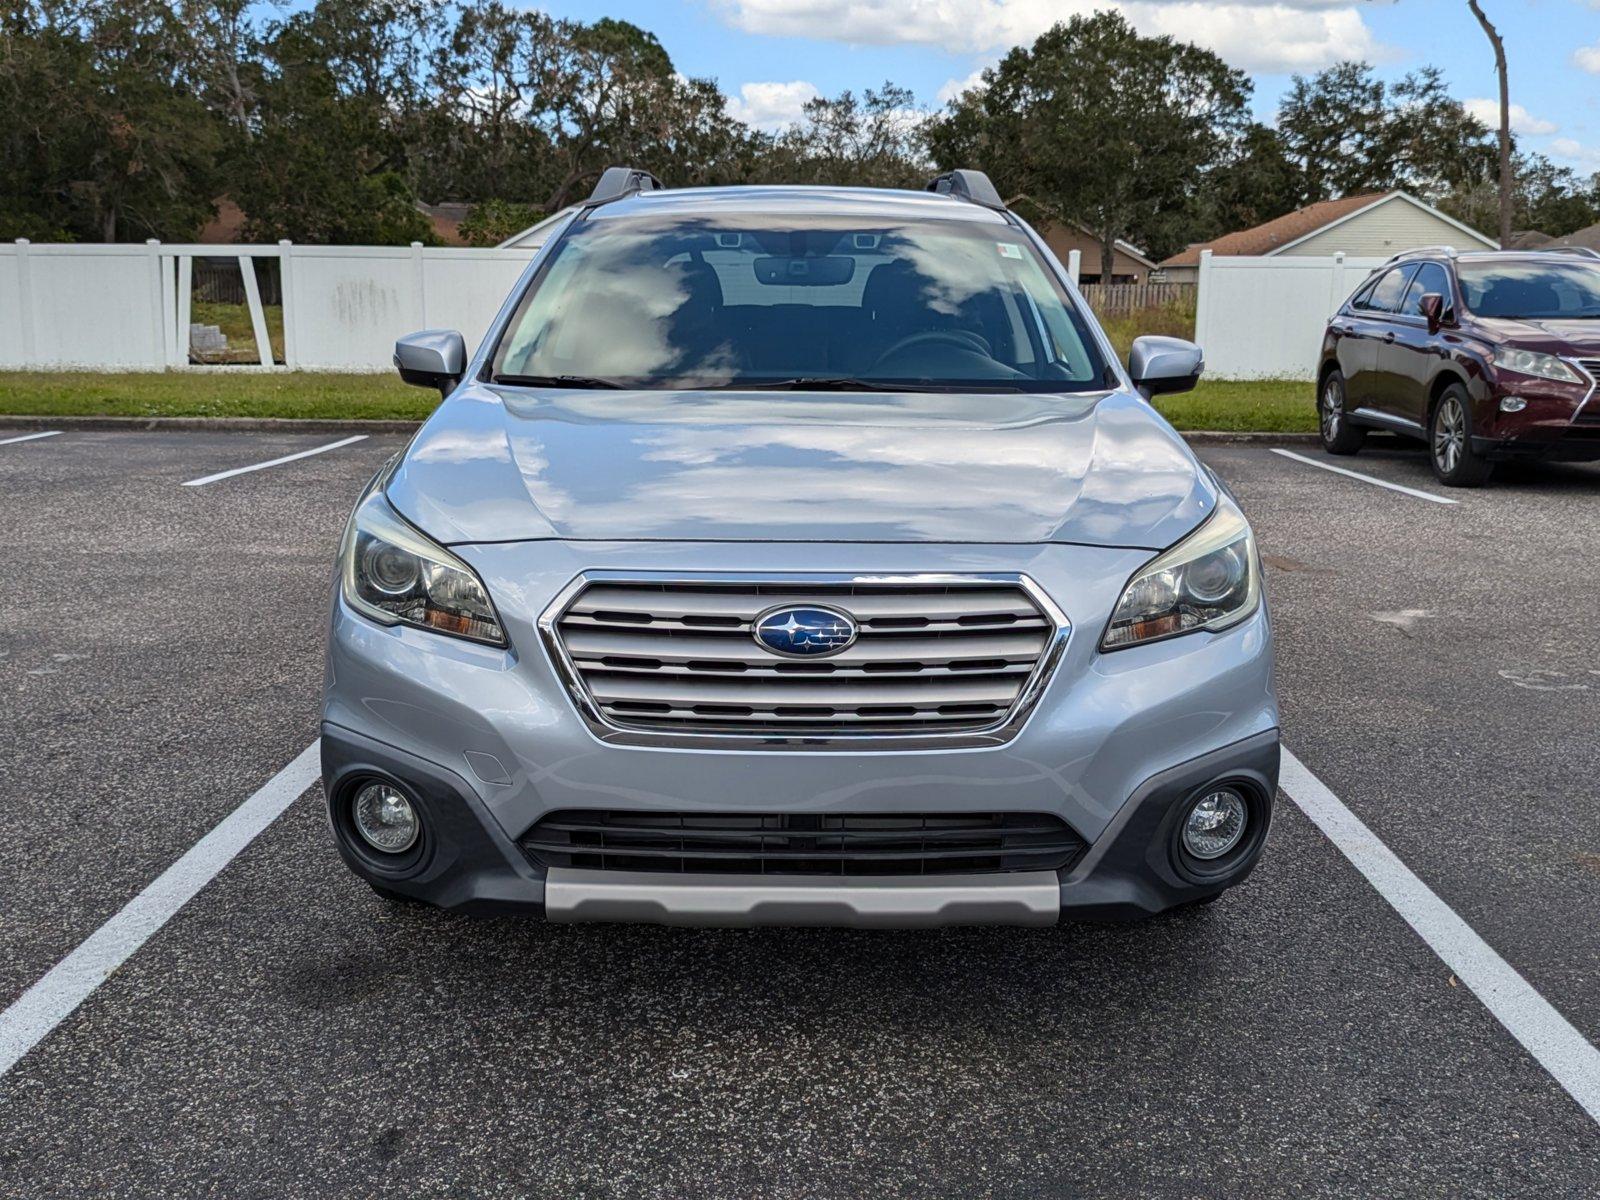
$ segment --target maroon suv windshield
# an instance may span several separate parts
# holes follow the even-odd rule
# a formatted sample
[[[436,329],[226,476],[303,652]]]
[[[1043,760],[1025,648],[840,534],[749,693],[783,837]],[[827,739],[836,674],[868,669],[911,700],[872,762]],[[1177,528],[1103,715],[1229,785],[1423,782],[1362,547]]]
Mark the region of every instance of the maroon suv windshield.
[[[1458,275],[1467,309],[1477,316],[1531,319],[1565,319],[1600,318],[1600,260],[1553,259],[1547,262],[1521,260],[1472,262],[1463,260],[1458,263]]]

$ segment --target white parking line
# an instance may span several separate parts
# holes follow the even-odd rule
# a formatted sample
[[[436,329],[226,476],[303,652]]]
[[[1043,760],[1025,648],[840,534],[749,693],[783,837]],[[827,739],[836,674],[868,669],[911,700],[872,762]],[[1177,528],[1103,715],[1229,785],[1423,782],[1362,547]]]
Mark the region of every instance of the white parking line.
[[[1299,760],[1285,748],[1279,786],[1293,800],[1513,1036],[1596,1122],[1600,1122],[1600,1049],[1591,1043],[1416,875]]]
[[[369,435],[356,435],[325,445],[256,464],[224,471],[185,482],[183,486],[196,487],[243,474],[257,471],[334,450],[366,439]]]
[[[16,443],[32,441],[57,436],[62,431],[46,431],[0,439],[0,445],[6,445]]]
[[[0,1014],[0,1078],[70,1014],[316,780],[319,773],[319,744],[314,742],[244,802]]]
[[[1447,497],[1384,480],[1301,455],[1285,449],[1272,447],[1272,453],[1315,467],[1417,498],[1440,504],[1453,505],[1459,502]]]

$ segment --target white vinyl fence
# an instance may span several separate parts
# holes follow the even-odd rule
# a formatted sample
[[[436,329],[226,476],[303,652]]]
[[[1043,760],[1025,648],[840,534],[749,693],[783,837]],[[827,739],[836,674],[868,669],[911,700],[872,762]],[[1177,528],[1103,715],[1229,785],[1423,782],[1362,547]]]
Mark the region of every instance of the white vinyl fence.
[[[0,247],[0,369],[157,370],[189,366],[194,260],[236,258],[262,364],[227,369],[389,370],[395,337],[423,328],[458,328],[474,347],[536,249],[528,248],[361,247],[161,245],[35,245],[20,241]],[[1330,257],[1229,258],[1203,253],[1199,274],[1195,339],[1205,348],[1208,378],[1312,378],[1326,319],[1381,259]],[[283,353],[273,356],[253,262],[256,258],[277,258],[281,272]],[[1080,261],[1075,251],[1066,265],[1075,279]]]
[[[156,370],[188,366],[194,260],[237,258],[261,364],[230,369],[284,368],[365,371],[388,369],[396,337],[425,327],[455,328],[476,345],[535,249],[377,247],[163,245],[159,243],[98,245],[34,245],[23,240],[0,247],[0,369]],[[272,354],[253,259],[277,259],[281,270],[283,332],[281,362]]]
[[[1195,339],[1205,351],[1206,377],[1225,379],[1313,379],[1327,321],[1356,287],[1386,259],[1345,257],[1342,253],[1326,257],[1217,257],[1203,250],[1199,267]]]

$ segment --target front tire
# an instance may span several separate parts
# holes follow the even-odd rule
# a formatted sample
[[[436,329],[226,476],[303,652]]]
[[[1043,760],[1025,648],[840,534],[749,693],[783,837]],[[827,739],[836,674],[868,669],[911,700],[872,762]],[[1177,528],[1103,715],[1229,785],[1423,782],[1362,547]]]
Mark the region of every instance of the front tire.
[[[1352,423],[1345,413],[1345,382],[1341,372],[1335,369],[1324,379],[1318,398],[1319,431],[1325,452],[1335,455],[1353,455],[1361,449],[1367,437],[1367,428]]]
[[[1429,423],[1428,438],[1430,461],[1436,476],[1442,484],[1452,487],[1478,487],[1488,481],[1494,464],[1473,449],[1471,403],[1466,390],[1458,384],[1452,384],[1442,395],[1434,407]]]

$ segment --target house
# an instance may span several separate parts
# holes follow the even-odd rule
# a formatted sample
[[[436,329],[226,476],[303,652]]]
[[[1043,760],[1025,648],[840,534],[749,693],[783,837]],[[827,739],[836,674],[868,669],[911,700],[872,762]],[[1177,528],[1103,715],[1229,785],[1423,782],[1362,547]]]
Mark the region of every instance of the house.
[[[1168,282],[1193,282],[1197,279],[1201,251],[1210,250],[1216,255],[1256,257],[1295,256],[1330,256],[1341,251],[1353,257],[1385,258],[1414,247],[1452,245],[1459,249],[1498,249],[1498,242],[1400,190],[1352,196],[1315,203],[1249,229],[1233,232],[1209,242],[1193,244],[1158,265],[1162,279]]]
[[[1552,240],[1549,244],[1549,248],[1579,248],[1600,252],[1600,222]]]
[[[215,214],[201,229],[196,239],[198,243],[212,245],[238,244],[242,239],[247,215],[230,196],[222,195],[214,200]],[[472,204],[462,202],[448,202],[432,205],[417,202],[415,206],[428,220],[439,244],[447,246],[463,246],[467,244],[460,232],[460,225],[471,212]]]
[[[416,209],[428,218],[434,234],[440,244],[446,246],[465,246],[467,242],[460,232],[460,227],[470,214],[473,207],[472,203],[448,201],[436,204],[429,204],[418,201],[415,205]]]
[[[225,195],[215,198],[215,215],[205,223],[195,240],[200,244],[217,245],[236,244],[242,240],[242,232],[247,219],[245,213],[231,197]]]
[[[1064,217],[1055,209],[1024,194],[1006,200],[1007,206],[1030,223],[1064,265],[1068,261],[1070,252],[1076,250],[1080,252],[1079,279],[1087,283],[1098,282],[1102,274],[1102,241],[1099,235],[1080,222]],[[1119,239],[1114,246],[1112,282],[1123,284],[1145,283],[1155,266],[1137,247]]]

